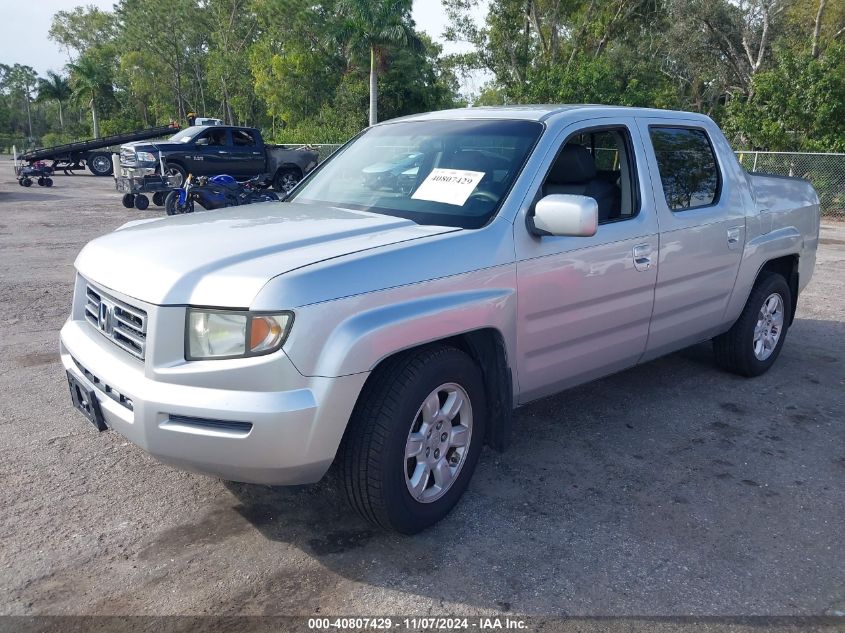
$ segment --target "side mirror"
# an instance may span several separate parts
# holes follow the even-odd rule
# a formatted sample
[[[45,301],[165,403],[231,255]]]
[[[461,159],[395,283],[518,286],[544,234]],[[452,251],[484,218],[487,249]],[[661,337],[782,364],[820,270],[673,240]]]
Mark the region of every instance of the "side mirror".
[[[585,196],[565,194],[552,194],[544,197],[536,203],[534,215],[529,218],[529,226],[534,234],[541,235],[587,237],[596,235],[598,220],[598,206],[595,199]]]
[[[196,139],[195,145],[198,146],[208,146],[209,144],[209,139],[208,137],[204,137],[197,140]]]

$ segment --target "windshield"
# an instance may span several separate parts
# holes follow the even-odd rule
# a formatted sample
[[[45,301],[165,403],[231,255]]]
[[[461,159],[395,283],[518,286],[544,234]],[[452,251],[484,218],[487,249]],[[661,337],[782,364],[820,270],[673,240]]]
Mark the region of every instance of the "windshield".
[[[205,128],[198,126],[193,126],[180,131],[170,137],[168,141],[176,143],[187,143],[193,140],[196,135]]]
[[[476,229],[487,223],[501,204],[543,129],[542,124],[530,121],[472,120],[400,122],[371,128],[335,155],[290,198],[300,203],[323,204],[408,218],[419,224],[442,225]]]

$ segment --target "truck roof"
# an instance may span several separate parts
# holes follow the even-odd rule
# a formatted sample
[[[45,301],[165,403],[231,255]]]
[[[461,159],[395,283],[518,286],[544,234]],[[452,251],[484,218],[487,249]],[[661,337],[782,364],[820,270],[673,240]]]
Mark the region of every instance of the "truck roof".
[[[660,109],[592,104],[532,104],[527,105],[491,106],[456,108],[406,116],[391,121],[462,119],[505,119],[542,121],[559,114],[576,112],[593,114],[597,116],[646,116],[662,118],[688,118],[710,120],[706,115],[695,113]]]

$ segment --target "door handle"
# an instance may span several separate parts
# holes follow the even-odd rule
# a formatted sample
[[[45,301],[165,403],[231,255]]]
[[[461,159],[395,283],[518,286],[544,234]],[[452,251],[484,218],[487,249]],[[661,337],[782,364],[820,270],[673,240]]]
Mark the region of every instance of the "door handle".
[[[633,247],[633,260],[636,270],[641,271],[646,271],[650,269],[652,262],[652,249],[651,245],[646,243],[647,244],[640,244]]]
[[[732,227],[727,229],[727,243],[729,248],[732,249],[736,248],[739,245],[741,237],[741,227]]]

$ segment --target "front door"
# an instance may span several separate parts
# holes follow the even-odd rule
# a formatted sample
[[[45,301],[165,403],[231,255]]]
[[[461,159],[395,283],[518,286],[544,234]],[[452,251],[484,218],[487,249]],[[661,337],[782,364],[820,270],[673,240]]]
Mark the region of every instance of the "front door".
[[[195,175],[206,175],[210,176],[227,173],[231,165],[231,143],[229,137],[229,130],[225,128],[212,126],[196,138],[195,153],[189,169]]]
[[[648,162],[660,229],[660,252],[654,308],[645,361],[711,337],[724,329],[725,312],[736,278],[745,243],[744,184],[738,181],[738,164],[718,160],[718,155],[732,156],[731,149],[718,130],[699,121],[655,119],[638,119],[641,135],[646,140]]]
[[[639,131],[633,118],[602,119],[599,128],[594,121],[569,126],[560,134],[558,151],[535,197],[557,193],[593,196],[599,205],[599,227],[593,237],[536,237],[529,234],[521,221],[514,223],[518,283],[517,360],[520,404],[636,364],[645,350],[657,276],[658,231],[647,172],[640,167],[646,163]]]

